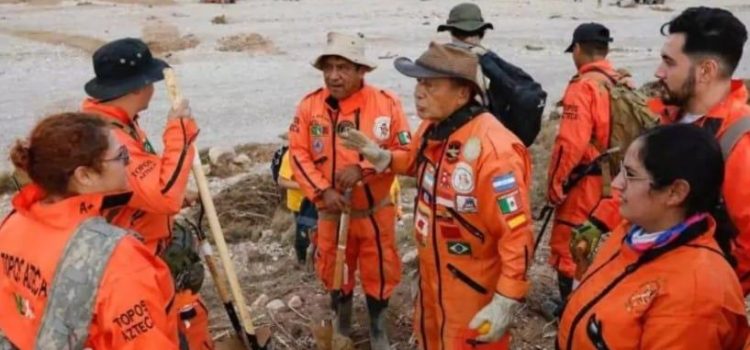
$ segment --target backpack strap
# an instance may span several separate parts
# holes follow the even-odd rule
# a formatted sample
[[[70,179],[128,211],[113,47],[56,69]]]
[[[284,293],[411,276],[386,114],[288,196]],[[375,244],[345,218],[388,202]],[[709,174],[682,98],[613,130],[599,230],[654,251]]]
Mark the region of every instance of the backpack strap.
[[[55,272],[48,301],[36,339],[36,349],[53,349],[82,350],[87,339],[95,305],[95,300],[104,270],[116,246],[127,235],[127,231],[108,224],[102,217],[96,217],[83,222],[67,243]]]
[[[734,147],[744,135],[750,132],[750,116],[746,116],[740,118],[730,125],[728,129],[723,133],[719,139],[720,146],[725,160],[727,159]]]

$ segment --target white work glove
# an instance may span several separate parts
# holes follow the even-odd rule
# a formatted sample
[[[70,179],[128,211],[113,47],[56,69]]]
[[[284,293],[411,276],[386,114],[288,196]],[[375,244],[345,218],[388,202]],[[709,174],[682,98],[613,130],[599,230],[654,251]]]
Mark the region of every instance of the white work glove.
[[[379,173],[386,169],[391,164],[391,154],[389,151],[381,149],[378,144],[368,138],[367,136],[355,129],[350,128],[339,135],[341,137],[344,147],[357,151],[374,166],[376,171]]]
[[[469,329],[477,330],[480,334],[475,340],[489,343],[498,341],[505,333],[511,321],[513,316],[521,303],[518,301],[503,296],[499,294],[495,294],[492,300],[474,316],[469,325]],[[482,327],[485,323],[489,324],[489,331],[486,326]]]

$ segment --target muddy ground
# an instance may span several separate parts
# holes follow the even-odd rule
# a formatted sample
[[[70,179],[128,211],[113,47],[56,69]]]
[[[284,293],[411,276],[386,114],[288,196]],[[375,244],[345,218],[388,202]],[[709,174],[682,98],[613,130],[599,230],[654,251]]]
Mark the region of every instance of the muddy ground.
[[[234,5],[200,5],[197,0],[0,0],[0,108],[0,149],[6,149],[16,139],[25,135],[36,120],[49,113],[76,109],[83,97],[82,85],[93,76],[90,54],[104,42],[126,36],[140,37],[150,44],[155,54],[167,60],[178,72],[184,95],[190,98],[201,129],[199,146],[237,146],[237,152],[247,154],[252,164],[212,171],[211,185],[246,299],[252,304],[264,294],[268,301],[278,299],[286,303],[293,296],[301,297],[302,306],[269,312],[262,301],[252,309],[258,323],[272,326],[281,349],[311,349],[310,321],[330,317],[329,299],[310,271],[296,265],[291,245],[293,232],[291,215],[283,208],[281,196],[269,178],[268,163],[279,133],[285,131],[300,97],[321,85],[321,74],[308,64],[322,49],[326,31],[363,32],[368,40],[368,53],[380,66],[367,77],[368,82],[397,92],[413,127],[417,124],[411,94],[414,82],[396,73],[391,64],[395,56],[417,57],[432,39],[446,41],[446,36],[435,33],[435,27],[444,21],[455,0],[240,0]],[[585,21],[600,21],[610,27],[615,38],[610,56],[617,66],[629,69],[640,84],[649,80],[658,62],[662,37],[658,35],[659,26],[687,6],[707,4],[704,0],[667,0],[666,6],[625,8],[607,5],[598,8],[594,0],[478,0],[486,19],[494,23],[496,29],[488,33],[485,44],[531,73],[549,91],[548,116],[574,71],[569,55],[562,54],[576,25]],[[543,241],[530,272],[532,289],[513,329],[513,349],[552,349],[556,327],[541,316],[541,303],[556,295],[555,276],[544,262],[550,252]],[[415,264],[405,264],[404,277],[391,302],[389,326],[394,349],[409,349],[412,299],[411,285]],[[556,129],[556,121],[549,119],[532,151],[534,163],[533,203],[536,211],[542,203],[548,154]],[[159,88],[154,100],[140,120],[157,148],[169,104],[163,90]],[[231,331],[210,279],[202,290],[211,310],[211,330],[219,340]],[[360,349],[367,349],[367,322],[363,296],[359,288],[356,301],[354,339]],[[716,0],[709,3],[732,10],[744,23],[750,23],[750,6],[746,0]],[[413,250],[408,214],[399,230],[398,243],[403,256]],[[407,213],[413,193],[405,179],[402,199]],[[750,61],[744,58],[736,75],[750,77]],[[0,197],[0,212],[8,212],[9,196]],[[8,162],[0,162],[0,170],[8,169]],[[194,218],[195,210],[185,214]]]

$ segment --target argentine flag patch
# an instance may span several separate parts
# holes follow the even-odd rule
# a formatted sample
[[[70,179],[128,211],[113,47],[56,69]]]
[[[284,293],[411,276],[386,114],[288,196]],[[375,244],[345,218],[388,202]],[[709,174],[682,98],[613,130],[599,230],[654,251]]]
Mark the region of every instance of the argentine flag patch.
[[[517,188],[517,183],[513,173],[511,172],[506,174],[498,176],[493,178],[492,183],[495,193],[502,193],[507,192],[513,190]]]

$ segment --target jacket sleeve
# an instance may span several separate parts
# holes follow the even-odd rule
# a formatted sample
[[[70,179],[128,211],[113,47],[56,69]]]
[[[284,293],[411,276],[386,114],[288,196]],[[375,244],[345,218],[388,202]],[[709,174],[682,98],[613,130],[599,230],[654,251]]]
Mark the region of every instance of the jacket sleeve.
[[[130,187],[134,194],[128,205],[151,213],[168,214],[176,214],[181,209],[192,164],[195,153],[192,145],[198,133],[198,127],[193,119],[178,118],[168,121],[163,136],[164,151],[161,157],[144,151],[142,145],[138,145],[134,139],[122,131],[117,131],[118,139],[126,145],[130,154],[130,163],[128,167],[128,175]]]
[[[496,292],[512,299],[523,299],[527,293],[529,286],[526,276],[533,254],[533,228],[529,197],[531,166],[526,150],[520,143],[513,152],[498,153],[493,149],[483,159],[477,174],[477,191],[480,215],[485,221],[485,226],[498,241],[497,250],[502,266],[502,273],[496,284]]]
[[[725,177],[723,185],[723,193],[729,216],[738,231],[738,236],[736,240],[735,255],[738,261],[736,272],[740,278],[744,294],[750,293],[750,204],[748,200],[750,196],[750,150],[750,134],[746,134],[734,147],[725,164]]]
[[[424,136],[424,132],[427,128],[428,122],[422,122],[412,138],[406,147],[402,147],[391,151],[392,159],[391,158],[390,170],[397,174],[409,176],[416,176],[418,155],[420,145]]]
[[[138,241],[131,237],[126,237],[116,249],[104,274],[104,278],[97,296],[92,337],[97,344],[91,344],[93,348],[134,350],[139,349],[178,349],[177,316],[172,309],[173,292],[169,270],[163,262],[149,253]]]
[[[295,116],[289,129],[289,151],[294,177],[300,186],[303,192],[307,198],[314,199],[318,197],[324,191],[332,186],[331,182],[325,178],[323,173],[316,168],[312,152],[310,148],[310,138],[309,129],[312,116],[309,101],[306,99],[300,103]]]
[[[548,198],[549,202],[556,205],[561,203],[565,197],[563,190],[563,183],[569,176],[574,167],[579,164],[585,152],[590,145],[594,125],[593,106],[593,97],[597,93],[590,84],[582,82],[575,82],[570,85],[563,100],[563,113],[557,137],[556,137],[548,170]]]
[[[734,314],[727,310],[721,310],[712,315],[666,315],[647,318],[644,324],[639,348],[645,350],[659,350],[663,349],[678,350],[709,349],[741,349],[748,334],[747,319],[741,315]],[[606,324],[602,325],[606,328],[602,331],[607,332]],[[618,330],[609,330],[614,333]]]

